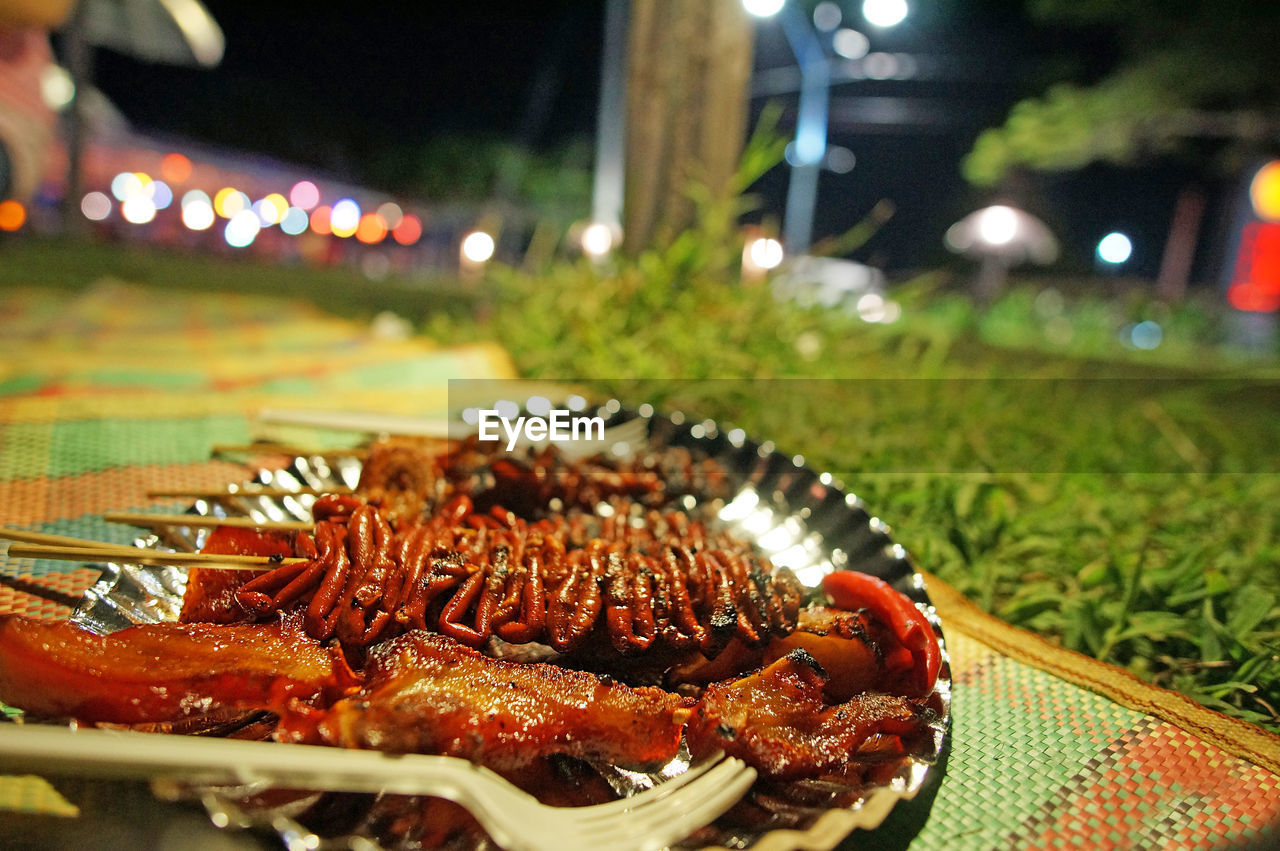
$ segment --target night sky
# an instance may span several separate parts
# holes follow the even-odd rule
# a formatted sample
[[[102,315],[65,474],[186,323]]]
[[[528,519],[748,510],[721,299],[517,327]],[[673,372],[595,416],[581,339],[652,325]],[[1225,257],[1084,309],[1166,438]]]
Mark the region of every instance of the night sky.
[[[147,65],[99,50],[96,72],[98,84],[137,127],[257,152],[394,189],[395,171],[384,166],[390,152],[412,150],[445,134],[482,134],[547,149],[594,133],[604,2],[511,2],[330,5],[284,1],[264,4],[205,0],[228,40],[224,62],[213,71]],[[867,81],[833,87],[830,142],[852,149],[858,162],[850,173],[822,175],[815,237],[836,233],[856,223],[879,199],[891,199],[899,213],[856,257],[902,271],[945,260],[940,238],[948,225],[994,198],[964,184],[958,162],[982,128],[1000,123],[1014,100],[1037,93],[1052,78],[1054,33],[1033,32],[1015,12],[1019,4],[996,0],[946,1],[918,6],[899,28],[877,34],[863,26],[853,2],[846,2],[846,24],[872,33],[872,50],[898,51],[942,62],[942,70],[928,79]],[[1045,218],[1064,240],[1067,265],[1087,268],[1094,241],[1112,227],[1129,226],[1135,237],[1134,271],[1154,276],[1173,198],[1184,176],[1168,169],[1117,175],[1096,167],[1072,178],[1043,180],[1020,201]],[[786,67],[795,61],[775,21],[757,25],[756,70]],[[865,122],[866,100],[887,97],[910,102],[913,117],[895,125]],[[756,187],[768,211],[780,216],[788,171],[778,167]],[[550,84],[546,110],[528,109],[538,79]],[[1078,52],[1105,58],[1106,44],[1077,43]]]
[[[559,64],[559,92],[547,122],[546,137],[589,134],[593,132],[602,20],[597,4],[578,2],[512,2],[337,5],[289,2],[261,4],[207,0],[206,5],[225,32],[227,47],[221,67],[207,70],[145,65],[103,50],[98,56],[97,83],[137,125],[184,133],[200,139],[259,150],[297,162],[359,173],[361,158],[385,145],[420,143],[445,132],[514,135],[519,131],[531,78],[544,63]]]

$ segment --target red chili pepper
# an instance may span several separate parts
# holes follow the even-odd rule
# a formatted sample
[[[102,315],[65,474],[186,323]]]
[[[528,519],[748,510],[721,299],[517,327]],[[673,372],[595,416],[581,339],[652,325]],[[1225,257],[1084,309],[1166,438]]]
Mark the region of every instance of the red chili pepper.
[[[911,684],[915,696],[927,696],[932,690],[941,666],[941,651],[930,622],[912,601],[882,580],[864,573],[853,571],[836,571],[824,577],[822,587],[837,607],[848,610],[867,609],[888,625],[896,638],[911,654],[913,665]]]

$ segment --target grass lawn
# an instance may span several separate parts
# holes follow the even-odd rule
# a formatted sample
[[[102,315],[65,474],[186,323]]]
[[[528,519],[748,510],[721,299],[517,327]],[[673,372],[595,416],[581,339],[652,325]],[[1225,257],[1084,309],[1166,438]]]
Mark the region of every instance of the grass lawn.
[[[0,285],[82,286],[105,274],[160,287],[219,289],[303,297],[332,312],[360,319],[393,309],[444,343],[484,338],[504,343],[528,377],[586,382],[601,392],[687,411],[742,428],[833,473],[885,520],[921,566],[952,582],[996,615],[1192,696],[1210,706],[1280,732],[1280,557],[1275,506],[1280,506],[1280,395],[1270,363],[1240,365],[1219,351],[1183,341],[1154,356],[1092,348],[1085,357],[1067,350],[996,345],[954,301],[922,299],[893,326],[870,326],[844,314],[778,304],[764,290],[739,287],[694,255],[650,255],[608,270],[562,262],[536,275],[496,270],[483,299],[449,281],[365,281],[352,271],[270,267],[261,262],[190,257],[111,246],[14,242],[0,247]],[[1071,314],[1085,337],[1090,316],[1107,312],[1095,299]],[[1007,300],[991,309],[1006,322],[1015,311]]]
[[[171,289],[260,293],[305,299],[330,312],[353,318],[369,319],[381,311],[391,311],[419,322],[429,313],[469,313],[479,297],[474,290],[462,287],[456,278],[441,276],[410,277],[391,275],[376,284],[352,268],[320,267],[303,264],[277,265],[243,254],[212,256],[206,253],[187,253],[171,248],[99,242],[21,239],[11,236],[0,244],[0,287],[27,286],[79,289],[105,277]]]

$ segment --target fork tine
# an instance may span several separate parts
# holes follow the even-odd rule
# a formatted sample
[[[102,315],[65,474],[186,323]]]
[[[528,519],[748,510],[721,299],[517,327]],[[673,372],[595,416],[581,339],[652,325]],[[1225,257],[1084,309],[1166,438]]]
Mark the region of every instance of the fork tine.
[[[626,847],[636,849],[659,848],[683,838],[696,829],[709,823],[740,799],[754,781],[757,772],[737,759],[727,759],[709,771],[696,783],[690,783],[664,798],[647,800],[622,816],[605,819],[592,819],[582,824],[582,841],[606,844],[612,848]]]
[[[742,764],[739,760],[725,759],[723,754],[718,754],[714,759],[644,792],[604,804],[578,810],[582,825],[589,825],[597,821],[615,818],[619,812],[638,813],[655,806],[669,807],[676,806],[687,800],[690,795],[698,795],[698,789],[710,789],[728,777],[733,777]]]
[[[696,765],[692,765],[685,772],[663,781],[654,787],[634,795],[606,803],[578,809],[579,811],[588,810],[587,819],[596,815],[608,816],[621,811],[634,809],[648,802],[655,801],[668,796],[680,788],[707,773],[723,761],[725,754],[721,751],[706,758]]]
[[[704,790],[710,794],[700,802],[690,801],[679,814],[667,821],[650,827],[651,834],[662,829],[669,838],[664,844],[681,839],[703,826],[709,824],[740,800],[754,782],[757,774],[755,769],[742,765],[739,773],[717,788]]]

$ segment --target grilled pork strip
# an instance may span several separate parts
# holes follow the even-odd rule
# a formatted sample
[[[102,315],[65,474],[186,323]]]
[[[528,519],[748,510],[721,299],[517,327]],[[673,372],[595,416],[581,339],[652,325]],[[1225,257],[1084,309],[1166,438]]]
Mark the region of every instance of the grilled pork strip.
[[[860,748],[878,733],[911,738],[923,734],[928,723],[928,711],[900,696],[870,692],[856,695],[844,703],[826,705],[823,695],[827,677],[821,666],[805,650],[793,650],[767,667],[740,680],[709,685],[688,723],[687,734],[691,752],[697,757],[721,750],[756,767],[763,774],[774,779],[793,779],[841,772]]]
[[[690,702],[656,688],[633,688],[589,674],[542,663],[524,664],[493,659],[438,634],[415,630],[371,648],[365,668],[366,684],[359,692],[338,702],[320,717],[294,716],[281,724],[287,738],[396,752],[435,753],[460,757],[497,769],[514,769],[546,755],[560,754],[630,766],[658,765],[675,756]]]
[[[357,681],[341,658],[305,634],[296,619],[254,625],[160,624],[134,626],[102,637],[66,622],[48,623],[12,615],[0,617],[0,700],[41,717],[72,717],[82,721],[131,724],[172,721],[214,713],[278,708],[294,696],[307,701],[325,695],[331,699],[350,690]]]

